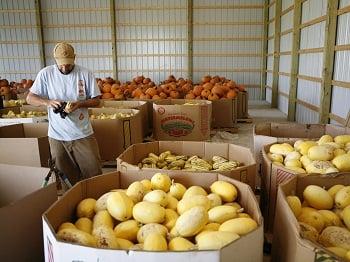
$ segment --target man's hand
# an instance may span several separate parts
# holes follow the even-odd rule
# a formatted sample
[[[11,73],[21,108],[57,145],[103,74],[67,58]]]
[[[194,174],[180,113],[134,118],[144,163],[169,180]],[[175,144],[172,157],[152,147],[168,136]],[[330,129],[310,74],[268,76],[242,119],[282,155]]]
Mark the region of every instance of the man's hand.
[[[61,102],[57,100],[46,100],[46,103],[45,103],[47,107],[56,108],[58,108],[61,104]]]
[[[74,111],[79,108],[80,108],[81,103],[79,102],[81,101],[75,101],[73,102],[68,102],[64,110],[66,113],[70,113]]]

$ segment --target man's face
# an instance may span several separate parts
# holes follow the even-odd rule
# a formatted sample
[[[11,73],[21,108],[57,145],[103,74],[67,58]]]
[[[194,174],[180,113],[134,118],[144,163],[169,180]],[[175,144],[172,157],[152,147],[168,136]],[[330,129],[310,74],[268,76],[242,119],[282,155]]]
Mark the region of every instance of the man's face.
[[[74,64],[64,64],[62,65],[57,65],[59,70],[61,73],[66,75],[70,73],[73,69],[74,68]]]

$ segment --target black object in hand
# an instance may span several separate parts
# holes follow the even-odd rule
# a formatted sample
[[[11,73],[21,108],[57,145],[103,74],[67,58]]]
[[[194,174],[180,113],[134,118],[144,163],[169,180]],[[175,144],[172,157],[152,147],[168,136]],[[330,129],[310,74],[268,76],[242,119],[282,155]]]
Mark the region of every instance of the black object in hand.
[[[69,114],[63,110],[65,109],[65,108],[67,104],[67,102],[62,102],[59,107],[53,109],[53,112],[57,114],[59,113],[61,117],[61,118],[65,119],[65,117]]]

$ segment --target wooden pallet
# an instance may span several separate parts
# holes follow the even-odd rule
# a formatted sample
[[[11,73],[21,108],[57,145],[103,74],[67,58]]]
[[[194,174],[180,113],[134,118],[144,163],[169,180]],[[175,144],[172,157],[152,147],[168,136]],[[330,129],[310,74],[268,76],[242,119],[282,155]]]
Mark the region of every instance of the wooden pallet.
[[[247,118],[237,119],[237,122],[240,123],[252,123],[253,121],[253,119],[249,117]]]

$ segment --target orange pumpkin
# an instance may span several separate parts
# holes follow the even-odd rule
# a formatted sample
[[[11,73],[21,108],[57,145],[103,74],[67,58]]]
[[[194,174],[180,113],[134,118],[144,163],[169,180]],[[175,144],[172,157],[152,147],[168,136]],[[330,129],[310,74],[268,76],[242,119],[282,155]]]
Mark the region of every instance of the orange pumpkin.
[[[201,95],[203,98],[207,99],[208,97],[211,93],[209,90],[202,90]]]
[[[188,93],[187,95],[186,93],[185,99],[195,99],[195,95],[192,93]]]
[[[151,87],[152,88],[148,88],[145,93],[149,95],[150,97],[154,97],[152,96],[157,95],[157,90],[155,88]]]
[[[104,84],[101,91],[104,93],[110,93],[111,91],[111,85],[107,83],[105,84]]]
[[[121,94],[116,94],[114,97],[114,99],[119,100],[124,100],[124,95],[120,93]]]
[[[122,93],[120,88],[116,84],[113,84],[113,86],[111,88],[110,94],[111,93],[114,95],[121,94]]]
[[[150,99],[151,98],[150,95],[146,94],[141,93],[143,94],[140,95],[140,99]]]
[[[202,83],[205,83],[210,82],[211,78],[211,76],[209,75],[205,75],[207,76],[202,77]]]
[[[9,86],[2,86],[0,89],[1,96],[2,95],[6,95],[10,94],[10,90],[11,91]]]
[[[151,98],[154,100],[159,100],[162,98],[158,95],[155,95]]]
[[[192,86],[188,83],[187,83],[183,85],[182,86],[181,88],[182,92],[187,93],[190,91],[191,87]]]
[[[142,83],[143,81],[143,84],[148,84],[152,81],[151,80],[150,78],[147,78],[143,79]]]
[[[142,90],[140,88],[136,88],[132,93],[132,97],[134,97],[139,98],[142,93]]]
[[[194,95],[196,96],[200,96],[203,89],[203,87],[199,85],[196,85],[193,90]]]
[[[114,98],[114,95],[110,93],[103,93],[102,95],[102,99],[110,99]]]
[[[177,91],[172,90],[170,93],[170,97],[174,99],[180,98],[179,97],[179,92]]]
[[[226,97],[229,99],[234,99],[237,95],[237,93],[233,90],[231,90],[227,92]]]
[[[161,99],[166,99],[167,98],[167,94],[163,93],[165,92],[161,92],[160,91],[159,96]]]
[[[236,88],[240,91],[242,92],[245,91],[245,86],[241,84],[242,85],[236,85]]]
[[[211,94],[208,96],[208,100],[214,101],[212,100],[218,100],[219,98],[220,97],[215,94]]]
[[[213,84],[209,83],[205,83],[203,86],[203,87],[205,90],[209,90],[209,91],[213,88]]]
[[[211,91],[211,92],[219,97],[225,96],[224,95],[224,90],[221,85],[217,84],[216,84]]]

